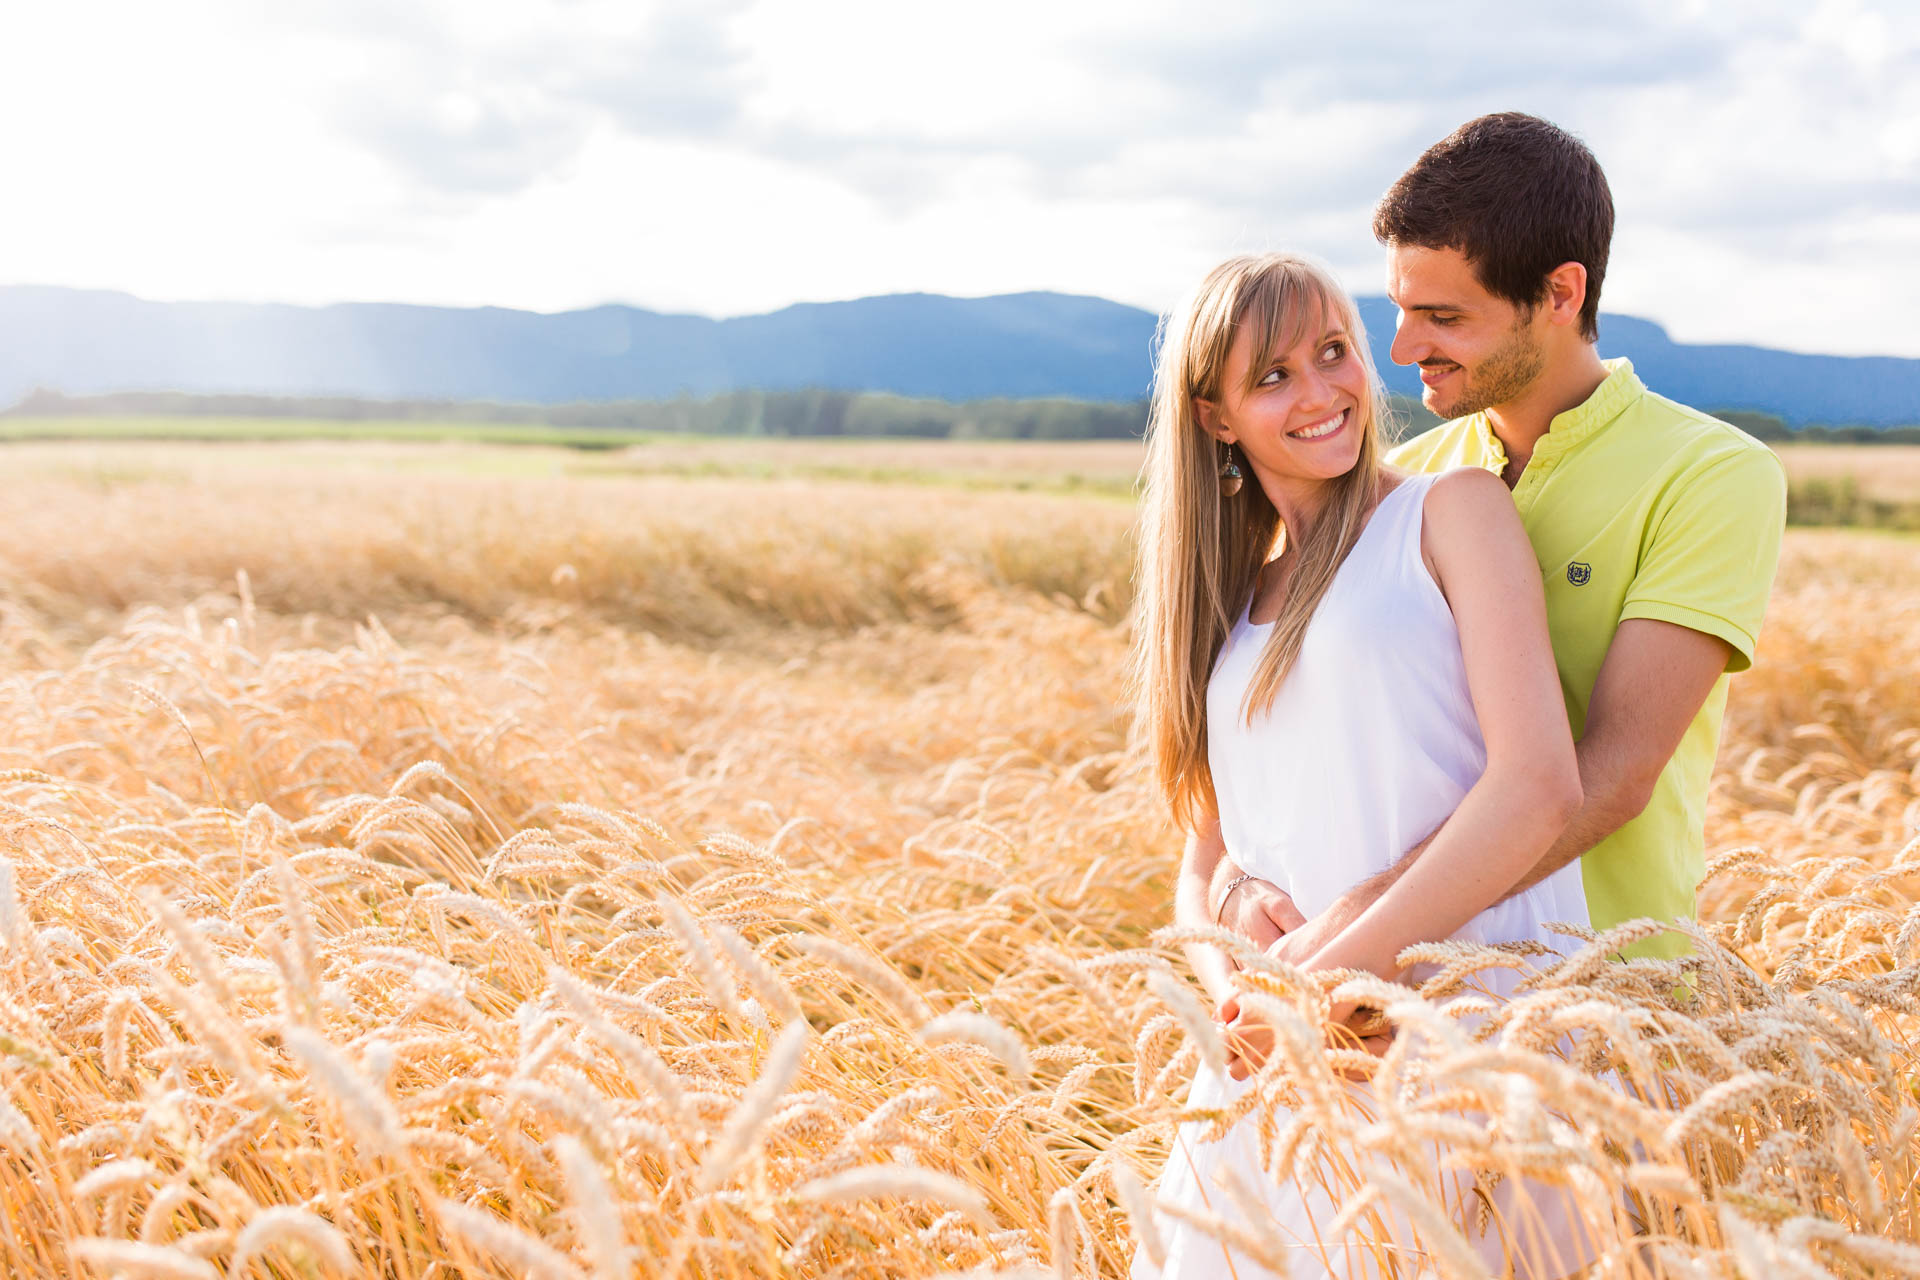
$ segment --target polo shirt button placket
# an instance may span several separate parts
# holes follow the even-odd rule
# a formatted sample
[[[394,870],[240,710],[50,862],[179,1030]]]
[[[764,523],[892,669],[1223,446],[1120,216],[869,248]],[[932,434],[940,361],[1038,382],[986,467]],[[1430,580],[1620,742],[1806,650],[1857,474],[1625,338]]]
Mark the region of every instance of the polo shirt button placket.
[[[1524,516],[1536,498],[1554,461],[1551,451],[1541,448],[1545,443],[1544,437],[1522,472],[1514,489],[1514,497],[1517,509]]]

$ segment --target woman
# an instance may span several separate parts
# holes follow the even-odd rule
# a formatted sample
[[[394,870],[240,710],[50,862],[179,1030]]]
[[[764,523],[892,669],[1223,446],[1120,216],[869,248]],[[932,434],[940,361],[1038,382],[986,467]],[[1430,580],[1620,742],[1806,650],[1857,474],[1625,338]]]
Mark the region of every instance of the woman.
[[[1396,979],[1398,953],[1415,942],[1450,938],[1566,944],[1544,925],[1588,921],[1577,863],[1512,896],[1581,802],[1579,775],[1548,637],[1540,572],[1506,487],[1479,470],[1406,477],[1382,466],[1378,436],[1380,393],[1355,305],[1321,268],[1288,254],[1234,258],[1214,270],[1166,328],[1149,430],[1135,661],[1135,694],[1162,788],[1188,837],[1175,906],[1180,924],[1213,924],[1206,891],[1220,857],[1283,888],[1309,918],[1432,834],[1426,850],[1365,912],[1321,946],[1307,969],[1359,968]],[[1233,1217],[1219,1180],[1230,1166],[1261,1189],[1296,1276],[1374,1274],[1381,1245],[1319,1242],[1338,1205],[1312,1177],[1263,1181],[1249,1115],[1212,1143],[1185,1125],[1157,1190],[1160,1201]],[[1269,1274],[1182,1219],[1162,1213],[1157,1220],[1168,1254],[1164,1271],[1136,1257],[1135,1278]],[[1228,959],[1211,947],[1193,947],[1194,965],[1242,1045],[1263,1044],[1259,1026],[1235,1007]],[[1247,1085],[1203,1067],[1189,1106],[1227,1106]],[[1521,1273],[1555,1274],[1563,1267],[1515,1265]]]

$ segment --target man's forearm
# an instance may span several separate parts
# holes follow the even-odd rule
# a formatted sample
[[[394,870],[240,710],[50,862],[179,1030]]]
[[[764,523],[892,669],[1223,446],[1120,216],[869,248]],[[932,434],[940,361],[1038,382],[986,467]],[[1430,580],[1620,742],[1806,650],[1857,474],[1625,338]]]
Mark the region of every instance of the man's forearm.
[[[1582,806],[1560,836],[1522,880],[1503,896],[1502,901],[1539,883],[1577,859],[1644,809],[1644,799],[1637,806],[1622,798],[1624,789],[1608,768],[1595,768],[1589,781],[1587,761],[1582,761],[1584,797]],[[1313,953],[1353,923],[1407,871],[1432,842],[1435,832],[1411,848],[1391,866],[1349,889],[1309,923],[1310,937],[1288,940],[1304,955]],[[1239,871],[1223,856],[1213,872],[1206,895],[1217,893],[1223,879]]]
[[[1577,859],[1639,813],[1646,805],[1646,784],[1636,783],[1602,734],[1575,745],[1583,784],[1583,803],[1560,836],[1535,865],[1501,900],[1534,886]],[[1300,959],[1312,954],[1354,922],[1398,880],[1431,843],[1437,831],[1427,836],[1388,868],[1350,888],[1300,931],[1304,936],[1287,940]],[[1194,890],[1200,911],[1211,909],[1226,881],[1240,872],[1223,851]],[[1207,949],[1226,968],[1232,963],[1211,948]]]
[[[1648,787],[1632,785],[1616,762],[1611,760],[1602,742],[1576,744],[1583,784],[1583,802],[1560,836],[1534,866],[1501,900],[1506,900],[1537,885],[1556,872],[1573,863],[1645,809]]]
[[[1420,841],[1386,869],[1361,882],[1334,902],[1317,920],[1325,923],[1329,936],[1343,930],[1361,915],[1391,887],[1413,864],[1432,842],[1436,831]]]
[[[1604,737],[1592,737],[1575,745],[1582,778],[1583,804],[1560,835],[1528,873],[1499,900],[1504,901],[1536,885],[1579,858],[1641,812],[1645,808],[1648,784],[1634,782]],[[1351,888],[1323,914],[1331,936],[1355,920],[1401,877],[1433,840],[1431,833],[1388,869]]]
[[[1725,669],[1734,649],[1723,639],[1657,620],[1637,618],[1622,621],[1595,680],[1576,749],[1584,800],[1562,834],[1508,896],[1531,887],[1578,859],[1644,811],[1660,776]]]
[[[1592,848],[1638,816],[1645,807],[1645,799],[1635,804],[1622,793],[1622,787],[1610,781],[1596,787],[1586,787],[1586,796],[1565,829],[1516,886],[1501,895],[1501,902],[1533,887],[1563,867],[1574,864]],[[1582,767],[1582,780],[1587,772]]]

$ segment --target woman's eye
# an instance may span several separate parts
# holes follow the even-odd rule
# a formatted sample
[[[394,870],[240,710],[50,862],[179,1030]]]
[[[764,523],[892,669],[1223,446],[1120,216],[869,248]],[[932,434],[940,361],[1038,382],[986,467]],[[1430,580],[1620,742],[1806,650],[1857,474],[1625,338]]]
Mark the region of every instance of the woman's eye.
[[[1258,385],[1276,385],[1285,378],[1285,373],[1284,369],[1276,368],[1267,372],[1259,381]]]
[[[1347,345],[1343,342],[1329,343],[1322,353],[1322,360],[1327,363],[1334,363],[1343,358],[1347,352]]]

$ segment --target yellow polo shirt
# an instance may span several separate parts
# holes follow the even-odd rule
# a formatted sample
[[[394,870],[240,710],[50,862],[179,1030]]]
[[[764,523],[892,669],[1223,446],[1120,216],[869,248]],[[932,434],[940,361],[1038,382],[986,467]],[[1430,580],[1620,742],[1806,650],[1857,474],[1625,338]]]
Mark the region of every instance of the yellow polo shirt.
[[[1648,391],[1624,358],[1606,361],[1609,376],[1585,403],[1556,417],[1523,471],[1513,494],[1543,575],[1552,644],[1574,736],[1582,736],[1590,694],[1617,627],[1629,618],[1659,619],[1719,637],[1733,647],[1727,672],[1743,671],[1750,663],[1775,570],[1785,517],[1785,471],[1773,451],[1736,428]],[[1694,918],[1696,886],[1704,873],[1704,810],[1729,684],[1723,673],[1662,773],[1646,810],[1584,855],[1583,878],[1592,924],[1599,929],[1639,917]],[[1419,473],[1476,465],[1500,474],[1508,460],[1484,413],[1444,423],[1391,451],[1390,464]],[[1691,949],[1683,935],[1668,934],[1631,948],[1629,954],[1674,956]]]

